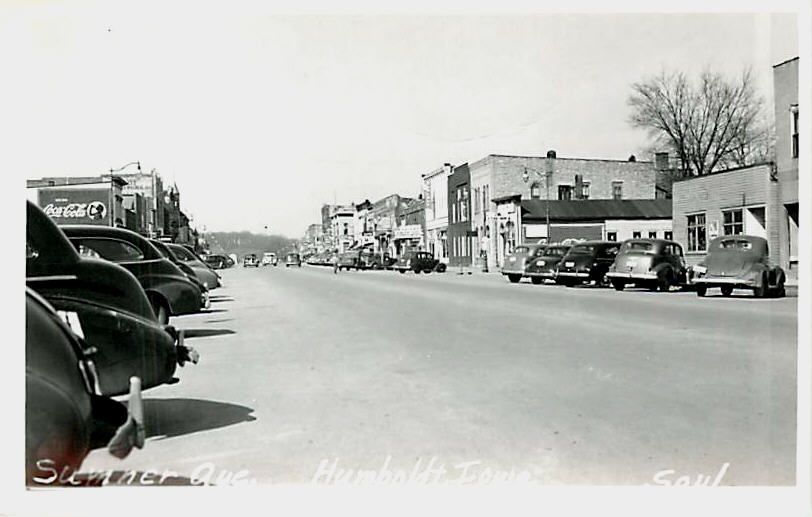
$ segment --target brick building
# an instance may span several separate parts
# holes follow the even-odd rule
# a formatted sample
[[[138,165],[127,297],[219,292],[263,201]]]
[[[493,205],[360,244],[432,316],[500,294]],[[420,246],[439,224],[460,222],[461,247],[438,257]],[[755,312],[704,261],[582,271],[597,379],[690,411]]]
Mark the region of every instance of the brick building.
[[[792,277],[797,276],[799,219],[798,160],[799,151],[798,100],[799,79],[798,74],[799,60],[797,57],[773,66],[775,121],[775,155],[779,187],[780,207],[778,216],[781,220],[779,227],[780,248],[777,250],[779,263]]]
[[[397,256],[400,257],[405,253],[411,251],[420,251],[425,250],[425,203],[423,199],[413,199],[403,207],[397,218],[397,225],[393,233],[393,239]]]
[[[109,175],[92,177],[49,177],[27,181],[27,198],[40,207],[59,224],[92,224],[125,227],[127,217],[124,203],[123,190],[127,183],[119,176]]]
[[[447,182],[448,216],[448,228],[447,233],[449,256],[449,266],[467,267],[472,265],[473,252],[476,239],[472,236],[473,228],[471,209],[471,186],[470,171],[467,163],[452,168]]]
[[[488,155],[470,165],[470,181],[473,227],[479,236],[474,242],[472,253],[476,263],[481,263],[481,257],[486,254],[489,264],[498,263],[497,258],[504,255],[505,247],[521,241],[520,227],[506,227],[512,219],[502,214],[503,221],[501,227],[494,200],[518,195],[520,199],[544,199],[570,201],[590,199],[653,199],[664,196],[663,192],[658,195],[657,173],[653,162],[630,159],[625,161],[601,159],[559,158],[553,150],[545,156]],[[535,238],[546,238],[545,234]]]

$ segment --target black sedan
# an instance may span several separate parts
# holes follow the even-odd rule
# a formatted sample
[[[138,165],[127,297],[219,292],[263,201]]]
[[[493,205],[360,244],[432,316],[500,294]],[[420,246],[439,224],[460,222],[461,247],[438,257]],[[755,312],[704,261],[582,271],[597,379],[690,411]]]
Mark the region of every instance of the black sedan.
[[[198,312],[207,305],[207,297],[178,267],[165,257],[144,237],[136,233],[125,229],[86,225],[66,225],[61,227],[64,232],[81,254],[91,257],[105,259],[119,264],[135,275],[144,289],[160,322],[167,323],[170,316],[194,313]]]
[[[442,272],[446,272],[446,265],[437,259],[430,253],[426,252],[412,251],[405,254],[391,267],[403,274],[408,271],[412,271],[417,274],[422,272],[427,274],[433,271]]]
[[[570,287],[584,283],[591,282],[597,285],[608,285],[606,274],[613,263],[620,247],[620,243],[608,241],[587,241],[573,245],[557,266],[556,275],[556,282]]]
[[[198,279],[204,286],[210,290],[216,289],[221,286],[221,277],[191,250],[183,245],[172,243],[165,244],[171,251],[176,259],[181,263],[191,268]]]

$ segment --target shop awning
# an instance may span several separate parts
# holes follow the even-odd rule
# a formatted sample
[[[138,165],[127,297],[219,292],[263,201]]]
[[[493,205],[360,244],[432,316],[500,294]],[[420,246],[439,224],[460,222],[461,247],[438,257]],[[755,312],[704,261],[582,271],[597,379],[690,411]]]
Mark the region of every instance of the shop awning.
[[[601,221],[617,219],[672,219],[672,201],[668,199],[616,200],[548,200],[532,199],[521,201],[522,217],[523,222],[542,222],[546,220],[547,207],[549,204],[549,217],[552,222],[580,222]]]

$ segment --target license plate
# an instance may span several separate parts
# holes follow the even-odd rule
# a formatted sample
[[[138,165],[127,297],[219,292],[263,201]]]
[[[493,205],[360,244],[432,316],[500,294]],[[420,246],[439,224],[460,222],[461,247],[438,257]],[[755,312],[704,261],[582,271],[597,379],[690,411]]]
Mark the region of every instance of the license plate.
[[[575,263],[571,261],[567,261],[569,262],[565,262],[565,267],[566,267],[570,268],[575,266]]]

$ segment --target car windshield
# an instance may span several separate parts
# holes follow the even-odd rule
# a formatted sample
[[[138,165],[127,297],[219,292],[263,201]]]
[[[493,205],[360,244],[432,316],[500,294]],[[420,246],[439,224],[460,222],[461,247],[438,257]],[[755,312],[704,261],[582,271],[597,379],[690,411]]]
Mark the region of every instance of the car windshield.
[[[723,240],[720,244],[720,249],[736,249],[749,250],[753,247],[751,242],[746,240],[736,239],[732,239],[728,240]]]
[[[563,247],[549,247],[544,250],[544,256],[563,257],[567,252],[569,248]]]
[[[576,245],[568,252],[571,254],[593,254],[596,249],[594,245]]]
[[[180,260],[185,261],[193,261],[197,259],[189,250],[182,246],[173,246],[172,251],[176,257]]]
[[[640,253],[655,253],[654,243],[650,242],[642,241],[627,241],[623,246],[623,252]]]

